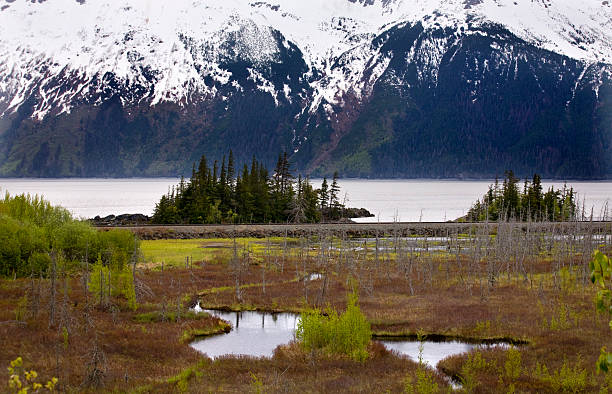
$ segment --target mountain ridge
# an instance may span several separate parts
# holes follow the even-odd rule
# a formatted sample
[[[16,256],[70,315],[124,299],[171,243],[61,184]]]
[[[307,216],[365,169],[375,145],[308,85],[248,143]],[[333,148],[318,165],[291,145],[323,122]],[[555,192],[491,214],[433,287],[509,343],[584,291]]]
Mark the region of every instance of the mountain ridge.
[[[291,151],[297,170],[321,176],[339,170],[344,176],[451,177],[463,174],[490,176],[499,173],[501,166],[556,177],[606,178],[612,174],[609,157],[612,131],[610,85],[612,66],[612,11],[606,2],[535,1],[477,0],[444,2],[437,0],[336,0],[302,4],[286,0],[270,2],[175,1],[171,6],[143,0],[112,2],[69,1],[37,3],[5,0],[0,16],[0,176],[151,176],[184,174],[203,152],[218,160],[228,145],[236,147],[238,159],[247,163],[254,151],[263,153],[267,165],[281,149]],[[447,164],[425,168],[428,155]],[[372,164],[385,156],[391,171]],[[509,147],[503,145],[515,129],[518,140]],[[521,167],[521,155],[538,156]],[[485,134],[483,127],[504,129]],[[432,145],[441,141],[450,145],[441,148]],[[472,147],[456,146],[467,139]],[[443,119],[451,115],[457,125]],[[559,146],[562,141],[576,149]],[[512,100],[502,98],[511,91]]]

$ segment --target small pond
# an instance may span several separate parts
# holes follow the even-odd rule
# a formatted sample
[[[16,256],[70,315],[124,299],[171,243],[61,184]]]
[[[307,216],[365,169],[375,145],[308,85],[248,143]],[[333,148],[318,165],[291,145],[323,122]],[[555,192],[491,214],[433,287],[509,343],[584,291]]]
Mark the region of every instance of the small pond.
[[[192,347],[214,359],[223,355],[245,355],[259,357],[263,356],[270,357],[277,346],[288,343],[294,339],[294,333],[299,320],[299,315],[290,313],[234,312],[229,312],[213,310],[203,310],[197,305],[194,310],[203,311],[232,323],[232,330],[228,333],[199,339],[191,343]],[[423,362],[435,368],[439,361],[451,355],[463,353],[479,346],[492,346],[465,343],[456,341],[448,342],[440,342],[424,341],[423,346],[422,358]],[[412,340],[385,340],[380,341],[387,347],[418,362],[419,354],[419,342]]]
[[[478,347],[482,348],[490,346],[508,346],[505,344],[491,345],[473,344],[456,341],[435,342],[431,341],[423,341],[422,361],[426,364],[435,368],[439,361],[452,355],[464,353]],[[387,349],[396,351],[398,353],[407,356],[413,360],[418,362],[420,349],[419,348],[420,342],[411,340],[379,340],[384,344]]]
[[[213,359],[222,355],[246,355],[258,357],[262,356],[270,357],[277,346],[288,343],[294,338],[294,334],[300,315],[289,313],[265,313],[248,311],[244,312],[227,312],[212,310],[204,310],[205,312],[218,317],[231,323],[233,329],[228,333],[204,338],[191,343],[192,347],[202,353],[206,354]]]

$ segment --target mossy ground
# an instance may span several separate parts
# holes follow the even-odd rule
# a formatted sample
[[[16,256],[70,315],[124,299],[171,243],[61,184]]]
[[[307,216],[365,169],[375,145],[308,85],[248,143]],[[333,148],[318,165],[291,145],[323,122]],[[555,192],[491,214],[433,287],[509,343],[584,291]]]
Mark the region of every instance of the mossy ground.
[[[140,387],[142,391],[238,392],[253,391],[360,392],[403,391],[407,380],[415,387],[419,377],[417,364],[372,344],[369,359],[363,364],[340,357],[305,352],[296,344],[280,347],[272,358],[223,357],[213,361],[203,357],[184,343],[192,335],[226,329],[212,317],[192,317],[186,309],[198,299],[205,308],[301,311],[311,307],[345,309],[347,292],[358,289],[361,309],[371,323],[375,335],[414,336],[418,333],[476,340],[502,338],[528,343],[517,348],[520,360],[510,359],[508,348],[493,348],[451,357],[439,363],[439,371],[429,370],[435,384],[447,391],[442,372],[466,380],[465,391],[477,392],[607,392],[610,380],[594,371],[601,346],[612,344],[607,318],[596,314],[593,299],[596,290],[584,278],[585,255],[578,251],[567,253],[560,247],[542,247],[520,259],[521,248],[503,256],[489,247],[488,252],[476,257],[470,252],[456,253],[453,245],[446,251],[422,249],[408,253],[409,248],[395,248],[386,240],[380,240],[378,253],[375,240],[349,241],[322,237],[318,239],[239,239],[234,256],[234,240],[148,241],[142,243],[146,260],[136,277],[151,290],[140,297],[138,311],[130,311],[121,299],[111,300],[113,307],[86,309],[85,295],[79,273],[67,279],[67,312],[57,313],[70,321],[67,345],[58,324],[48,327],[49,281],[43,280],[39,312],[36,316],[29,301],[23,324],[0,324],[1,365],[20,355],[44,376],[58,376],[66,389],[79,391],[88,373],[87,362],[95,340],[106,355],[104,389],[121,391]],[[32,302],[32,284],[29,279],[15,280],[0,280],[0,321],[14,320],[19,299],[27,293]],[[58,287],[58,307],[64,305],[62,287]],[[185,268],[185,256],[194,256],[194,264]],[[308,281],[310,273],[321,273],[323,277]],[[509,374],[506,365],[519,365]],[[163,258],[165,263],[163,272],[159,264]],[[7,373],[0,369],[2,380]]]

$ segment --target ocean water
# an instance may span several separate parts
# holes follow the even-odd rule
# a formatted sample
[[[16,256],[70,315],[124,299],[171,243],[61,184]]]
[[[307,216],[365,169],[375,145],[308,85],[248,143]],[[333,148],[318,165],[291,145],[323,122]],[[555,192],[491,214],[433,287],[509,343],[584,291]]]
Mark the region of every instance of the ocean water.
[[[339,181],[341,188],[341,199],[347,206],[367,208],[376,217],[356,219],[361,222],[424,221],[442,221],[451,220],[464,215],[475,200],[482,197],[493,181],[434,180],[380,180],[344,179]],[[151,215],[159,198],[180,181],[175,178],[141,178],[119,179],[90,178],[88,179],[0,179],[0,192],[8,191],[12,194],[28,193],[42,195],[54,204],[62,205],[78,217],[88,218],[113,214],[136,213]],[[567,183],[577,191],[580,203],[590,215],[592,209],[595,219],[603,216],[612,197],[612,181],[594,182],[571,181]],[[563,187],[563,182],[543,181],[544,191],[553,185],[557,188]],[[313,186],[320,187],[321,179],[312,179]]]

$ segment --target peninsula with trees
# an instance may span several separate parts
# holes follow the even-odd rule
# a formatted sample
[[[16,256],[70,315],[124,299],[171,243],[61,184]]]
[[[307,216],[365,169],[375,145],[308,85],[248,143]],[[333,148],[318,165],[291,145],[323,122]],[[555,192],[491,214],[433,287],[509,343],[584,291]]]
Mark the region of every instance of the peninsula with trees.
[[[250,165],[244,164],[241,170],[236,170],[233,154],[230,149],[227,159],[224,155],[220,165],[216,160],[210,168],[205,155],[202,156],[197,167],[193,166],[191,179],[186,180],[182,177],[180,183],[161,198],[150,221],[155,224],[209,224],[232,223],[306,223],[335,222],[360,217],[373,217],[371,213],[362,208],[347,208],[342,200],[336,172],[330,184],[325,177],[320,188],[315,189],[310,182],[309,178],[298,175],[297,179],[292,173],[290,163],[286,153],[279,154],[276,166],[271,176],[267,168],[254,157]]]

